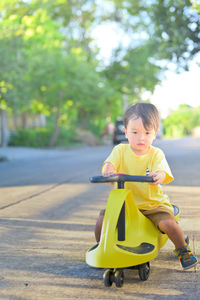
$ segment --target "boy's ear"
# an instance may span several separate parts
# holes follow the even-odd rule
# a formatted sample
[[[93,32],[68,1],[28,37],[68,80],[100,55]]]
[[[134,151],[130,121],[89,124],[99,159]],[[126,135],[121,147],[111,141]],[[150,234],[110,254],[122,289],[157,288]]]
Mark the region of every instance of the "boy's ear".
[[[126,138],[127,136],[127,130],[124,126],[123,129],[125,133]]]

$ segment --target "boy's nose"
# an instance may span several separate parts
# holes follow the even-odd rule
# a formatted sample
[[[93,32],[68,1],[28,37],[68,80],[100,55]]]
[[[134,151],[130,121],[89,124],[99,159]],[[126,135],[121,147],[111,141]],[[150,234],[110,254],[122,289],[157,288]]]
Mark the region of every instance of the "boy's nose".
[[[138,138],[139,136],[139,140],[143,140],[144,138],[144,134],[139,134]]]

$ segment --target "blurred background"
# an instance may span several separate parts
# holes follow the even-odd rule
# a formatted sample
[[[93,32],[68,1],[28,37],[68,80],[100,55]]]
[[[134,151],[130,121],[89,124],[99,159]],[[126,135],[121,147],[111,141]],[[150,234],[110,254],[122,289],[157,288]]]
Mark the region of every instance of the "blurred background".
[[[112,140],[116,122],[123,114],[125,108],[131,103],[145,101],[155,103],[162,114],[162,138],[178,138],[186,136],[200,137],[200,95],[199,90],[200,68],[200,1],[178,0],[133,0],[1,0],[0,7],[0,146],[55,147],[66,147],[85,144],[94,146]]]

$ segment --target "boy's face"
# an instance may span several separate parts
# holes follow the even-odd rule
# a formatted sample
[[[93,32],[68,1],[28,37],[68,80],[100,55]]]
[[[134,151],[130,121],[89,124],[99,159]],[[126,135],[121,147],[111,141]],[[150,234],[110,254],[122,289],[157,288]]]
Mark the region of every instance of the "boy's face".
[[[134,151],[136,155],[143,155],[147,153],[149,149],[149,148],[156,136],[157,132],[152,128],[148,130],[145,129],[141,118],[136,118],[138,119],[130,119],[128,123],[127,128],[124,128],[125,134],[133,151]]]

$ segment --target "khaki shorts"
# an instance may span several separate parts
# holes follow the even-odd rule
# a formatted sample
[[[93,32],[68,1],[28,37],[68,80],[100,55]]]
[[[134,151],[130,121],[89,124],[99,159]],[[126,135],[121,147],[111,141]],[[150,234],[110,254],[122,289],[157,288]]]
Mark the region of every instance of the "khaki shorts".
[[[175,220],[175,218],[172,211],[166,207],[158,206],[160,207],[154,208],[156,209],[146,210],[140,210],[143,214],[144,215],[152,221],[155,226],[159,229],[159,224],[161,220],[163,220],[170,219]],[[103,209],[102,211],[101,209],[99,216],[104,216],[105,212],[105,209]]]
[[[146,210],[140,210],[143,214],[144,215],[152,221],[155,226],[159,229],[159,224],[161,220],[163,220],[170,219],[175,220],[175,218],[172,211],[166,207],[158,206],[160,207],[154,208],[156,209]]]

